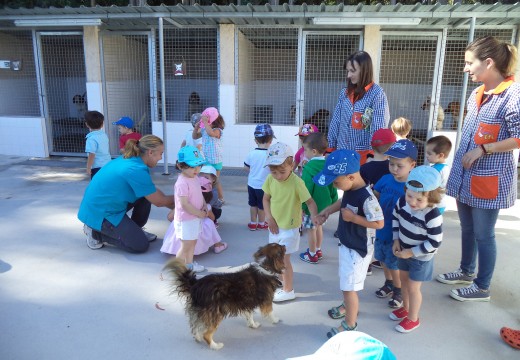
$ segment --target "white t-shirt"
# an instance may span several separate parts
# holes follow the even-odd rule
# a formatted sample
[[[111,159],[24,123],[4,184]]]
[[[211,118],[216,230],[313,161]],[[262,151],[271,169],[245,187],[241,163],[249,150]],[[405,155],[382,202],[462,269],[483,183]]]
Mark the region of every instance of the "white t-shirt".
[[[193,130],[188,130],[185,135],[185,138],[184,138],[186,146],[190,146],[197,147],[202,144],[202,138],[194,139],[193,140],[192,133],[193,135]]]
[[[248,177],[248,186],[249,186],[255,189],[261,189],[264,182],[270,172],[269,167],[264,167],[267,157],[267,149],[257,148],[249,152],[244,162],[245,166],[248,166],[250,170]]]

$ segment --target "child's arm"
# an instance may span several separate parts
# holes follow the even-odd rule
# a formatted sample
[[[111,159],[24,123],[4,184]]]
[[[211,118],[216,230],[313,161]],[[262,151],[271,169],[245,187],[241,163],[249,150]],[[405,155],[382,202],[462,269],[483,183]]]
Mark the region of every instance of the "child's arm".
[[[270,208],[271,195],[264,192],[263,200],[263,204],[265,216],[265,221],[268,223],[269,231],[274,234],[278,234],[279,230],[276,221],[272,216]]]
[[[194,139],[198,139],[202,137],[201,130],[200,125],[199,127],[200,121],[198,121],[194,126],[192,134],[192,138]]]
[[[207,215],[207,209],[208,208],[204,207],[202,209],[198,209],[193,206],[189,201],[188,197],[186,196],[180,196],[180,201],[182,208],[182,209],[190,214],[202,219],[206,217]],[[204,206],[206,206],[205,203]]]
[[[186,140],[183,140],[181,144],[181,148],[185,146],[186,146]]]
[[[342,219],[347,222],[351,222],[367,228],[378,229],[382,229],[384,225],[384,220],[379,220],[371,221],[367,220],[367,218],[360,215],[356,214],[351,210],[347,208],[341,208]]]
[[[212,128],[210,124],[209,125],[209,121],[208,117],[204,116],[200,119],[203,123],[207,133],[209,136],[217,138],[220,138],[221,134],[221,133],[220,129],[216,128]]]
[[[96,153],[88,153],[88,156],[86,168],[86,173],[90,175],[91,173],[92,166],[96,155],[94,154]]]
[[[213,221],[215,221],[215,216],[211,209],[209,209],[207,213],[207,217]]]
[[[341,206],[341,200],[337,200],[337,201],[330,205],[326,208],[324,209],[317,215],[315,220],[317,225],[322,225],[327,220],[330,215],[340,210]]]
[[[319,226],[321,224],[318,224],[316,219],[318,214],[318,211],[317,206],[315,202],[311,197],[305,202],[310,213],[312,221],[317,225]]]

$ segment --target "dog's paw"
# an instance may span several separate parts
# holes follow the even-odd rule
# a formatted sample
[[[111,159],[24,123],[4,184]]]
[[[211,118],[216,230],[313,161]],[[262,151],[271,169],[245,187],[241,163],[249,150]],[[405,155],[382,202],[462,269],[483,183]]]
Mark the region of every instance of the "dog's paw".
[[[210,345],[210,348],[214,350],[219,350],[225,345],[222,343],[217,343],[213,341],[212,341]]]
[[[271,315],[270,313],[269,318],[272,324],[277,324],[280,320],[280,319],[272,314]]]
[[[194,337],[197,342],[201,342],[203,341],[203,337],[202,334],[195,334]]]
[[[251,328],[254,328],[255,329],[259,327],[260,327],[261,324],[259,322],[255,322],[253,321],[249,323],[248,322],[248,326]]]

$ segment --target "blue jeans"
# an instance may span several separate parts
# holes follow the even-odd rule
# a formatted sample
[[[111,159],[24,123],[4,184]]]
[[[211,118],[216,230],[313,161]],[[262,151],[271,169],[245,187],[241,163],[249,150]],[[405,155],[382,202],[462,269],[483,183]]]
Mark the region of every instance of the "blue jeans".
[[[462,251],[460,267],[463,272],[471,274],[475,272],[477,256],[478,254],[478,271],[474,283],[480,288],[485,290],[489,289],[496,262],[496,255],[495,226],[499,213],[499,209],[482,209],[472,207],[457,201],[457,205],[461,228]]]

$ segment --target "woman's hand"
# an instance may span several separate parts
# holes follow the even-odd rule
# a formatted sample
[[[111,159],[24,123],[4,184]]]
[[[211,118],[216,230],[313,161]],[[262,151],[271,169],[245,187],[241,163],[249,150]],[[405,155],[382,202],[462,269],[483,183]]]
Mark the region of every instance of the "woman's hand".
[[[484,153],[480,146],[475,148],[467,152],[462,158],[462,164],[465,169],[469,169],[477,159],[478,159],[484,155]]]

